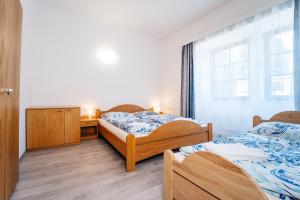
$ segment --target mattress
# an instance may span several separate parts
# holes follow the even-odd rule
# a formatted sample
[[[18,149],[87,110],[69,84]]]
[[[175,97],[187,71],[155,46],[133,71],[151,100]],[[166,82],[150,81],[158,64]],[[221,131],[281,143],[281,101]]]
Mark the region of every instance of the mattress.
[[[98,120],[100,125],[107,129],[109,131],[124,142],[126,142],[126,138],[129,133],[128,133],[121,129],[115,126],[107,121],[103,119],[99,118]],[[143,135],[137,135],[134,137],[143,137],[149,135],[147,134]]]

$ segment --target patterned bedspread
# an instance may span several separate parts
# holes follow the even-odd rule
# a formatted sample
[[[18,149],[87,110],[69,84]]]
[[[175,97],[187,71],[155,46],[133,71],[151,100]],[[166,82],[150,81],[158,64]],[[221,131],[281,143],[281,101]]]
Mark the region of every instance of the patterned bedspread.
[[[145,112],[130,113],[124,112],[112,112],[106,113],[101,116],[101,118],[107,121],[117,127],[128,133],[130,133],[136,135],[146,135],[162,125],[172,121],[181,120],[191,120],[191,119],[169,115],[160,115],[156,113],[152,112],[149,112],[145,111]],[[194,121],[195,122],[199,124],[201,123]]]
[[[196,120],[193,120],[189,118],[180,117],[172,115],[165,114],[161,115],[155,114],[146,114],[152,112],[145,112],[145,114],[133,114],[143,120],[149,121],[160,124],[162,125],[173,121],[180,120],[189,120],[195,123],[200,125],[203,124]]]
[[[248,147],[261,150],[265,152],[267,156],[267,159],[263,161],[245,160],[234,160],[234,162],[244,169],[255,179],[259,186],[263,188],[266,192],[280,199],[300,199],[300,144],[296,142],[291,142],[287,140],[268,137],[250,133],[245,133],[236,136],[224,137],[220,137],[211,142],[218,144],[230,144],[241,143]],[[190,146],[181,148],[180,152],[186,155],[199,151],[207,151],[204,144]]]

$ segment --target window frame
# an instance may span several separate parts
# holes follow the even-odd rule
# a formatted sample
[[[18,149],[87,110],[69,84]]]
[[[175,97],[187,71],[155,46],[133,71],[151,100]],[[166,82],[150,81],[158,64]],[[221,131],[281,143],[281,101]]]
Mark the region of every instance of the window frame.
[[[212,88],[212,96],[214,100],[249,100],[251,97],[251,80],[250,59],[250,39],[248,38],[246,39],[241,40],[216,48],[211,51],[211,61],[213,68],[211,72],[211,83],[213,87]],[[229,68],[229,80],[223,81],[216,81],[215,78],[215,70],[218,66],[215,63],[215,56],[216,52],[226,49],[229,49],[229,59],[230,59],[228,64]],[[235,47],[243,44],[247,44],[248,48],[248,51],[247,60],[240,61],[236,62],[231,62],[231,52],[230,50]],[[247,67],[248,65],[248,79],[232,79],[232,64],[242,63],[244,62],[248,62]],[[232,93],[232,83],[233,81],[237,81],[239,80],[248,80],[248,96],[233,96]],[[215,84],[218,82],[229,82],[229,96],[227,97],[217,97],[215,93]]]
[[[264,61],[266,66],[265,69],[265,94],[265,99],[268,101],[272,101],[276,100],[281,101],[286,101],[291,99],[292,97],[293,99],[293,94],[288,96],[280,95],[281,96],[276,96],[272,95],[271,85],[272,77],[273,77],[271,73],[271,60],[273,55],[275,55],[276,54],[271,54],[271,47],[270,49],[271,43],[271,38],[276,35],[287,32],[292,31],[294,30],[287,26],[284,27],[280,28],[275,31],[269,31],[265,33],[263,37],[264,41],[264,45],[265,59]],[[294,50],[294,46],[292,51],[288,51],[284,53],[280,53],[280,54],[291,53],[293,54]],[[280,74],[283,75],[290,75],[288,74]]]

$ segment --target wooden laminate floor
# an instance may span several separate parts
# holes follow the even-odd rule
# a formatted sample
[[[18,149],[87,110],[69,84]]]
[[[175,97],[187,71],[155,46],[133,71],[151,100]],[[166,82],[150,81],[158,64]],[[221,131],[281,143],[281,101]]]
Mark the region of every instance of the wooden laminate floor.
[[[126,173],[122,156],[115,151],[107,142],[101,139],[95,140],[85,141],[78,145],[67,147],[26,153],[23,158],[20,165],[20,179],[15,192],[11,199],[14,200],[108,200],[120,199],[145,200],[158,200],[162,199],[163,165],[163,160],[162,155],[157,156],[141,162],[137,164],[135,172]]]

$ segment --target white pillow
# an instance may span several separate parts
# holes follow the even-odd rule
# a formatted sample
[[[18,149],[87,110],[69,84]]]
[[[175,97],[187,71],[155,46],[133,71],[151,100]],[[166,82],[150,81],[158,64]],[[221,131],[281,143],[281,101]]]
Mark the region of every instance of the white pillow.
[[[138,112],[134,112],[133,115],[140,118],[145,116],[154,115],[158,115],[158,113],[150,111],[140,111]]]
[[[284,139],[297,142],[300,142],[300,124],[296,124],[280,122],[263,122],[249,131],[249,132],[261,135],[276,137],[281,138],[279,139]]]
[[[103,114],[102,113],[101,118],[106,119],[116,119],[124,117],[133,116],[132,114],[125,112],[107,112]]]

